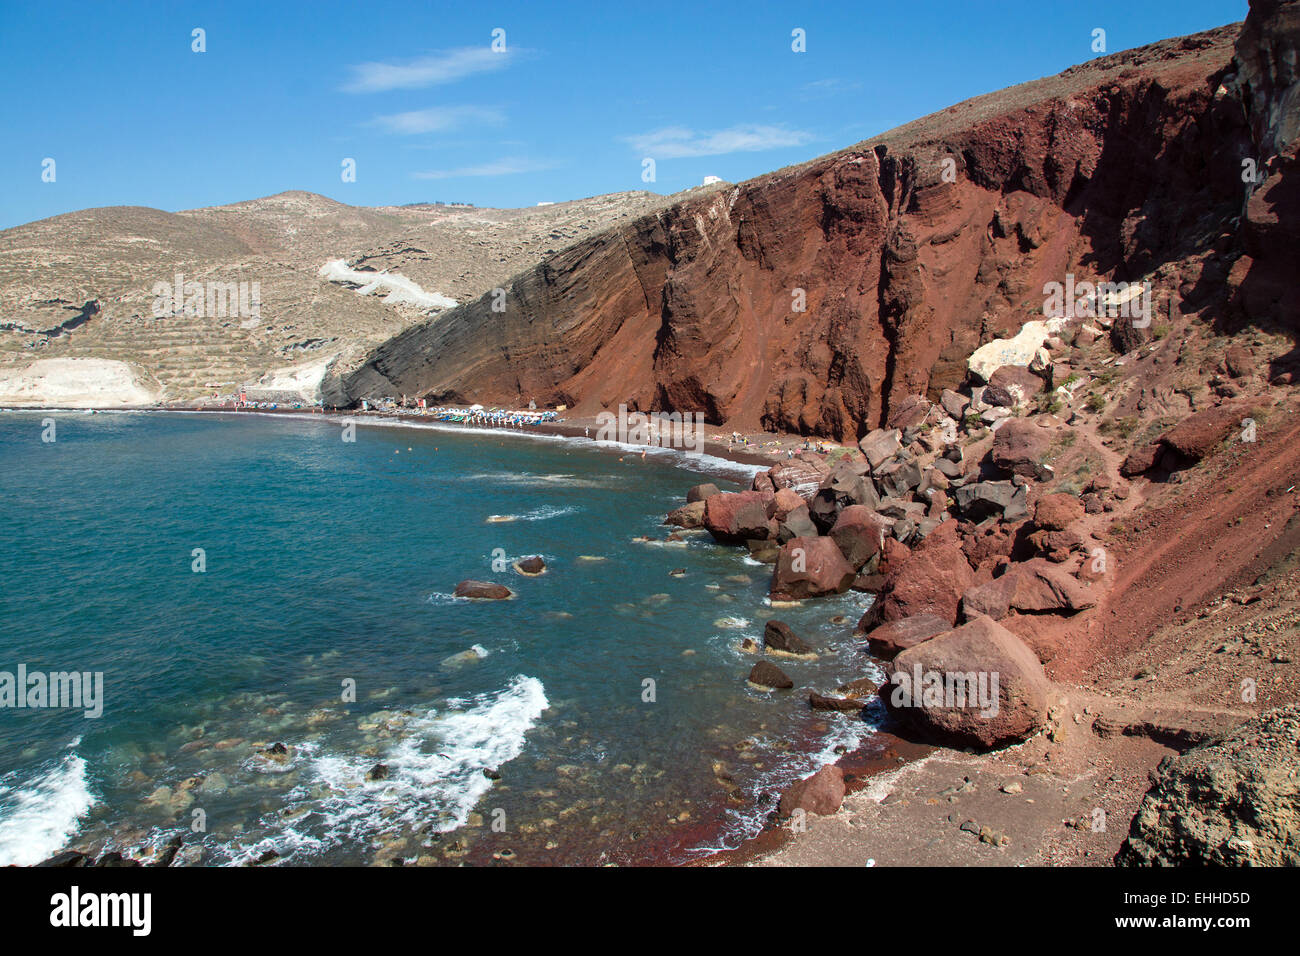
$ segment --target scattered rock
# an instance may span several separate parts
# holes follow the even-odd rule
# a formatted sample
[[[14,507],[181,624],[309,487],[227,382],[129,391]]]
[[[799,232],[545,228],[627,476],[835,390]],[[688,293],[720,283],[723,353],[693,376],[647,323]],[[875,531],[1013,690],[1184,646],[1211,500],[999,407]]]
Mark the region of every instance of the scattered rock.
[[[783,622],[776,620],[770,620],[765,624],[764,637],[764,645],[769,651],[797,656],[808,656],[814,653],[813,648],[795,634],[789,626]]]
[[[688,504],[706,501],[709,498],[720,493],[720,489],[714,483],[705,483],[694,486],[687,491],[686,500]]]
[[[774,689],[791,689],[794,685],[793,681],[782,671],[777,666],[766,660],[760,660],[753,667],[748,676],[749,682],[760,687]]]
[[[1051,439],[1047,429],[1039,428],[1034,422],[1025,419],[1010,420],[998,429],[995,435],[991,452],[991,458],[994,465],[1005,472],[1030,478],[1041,478]]]
[[[807,813],[826,815],[834,814],[842,804],[846,792],[843,771],[834,764],[823,767],[811,776],[792,785],[782,794],[779,804],[779,814],[785,818],[799,808]]]
[[[456,596],[484,600],[499,600],[512,598],[513,593],[509,588],[497,583],[472,580],[464,580],[457,585],[454,593]]]
[[[863,701],[847,698],[825,696],[813,691],[809,694],[809,704],[811,709],[815,710],[849,712],[861,711],[865,705]]]
[[[843,592],[849,589],[856,576],[856,571],[846,560],[833,540],[825,537],[797,537],[786,542],[782,547],[774,570],[769,592],[772,600],[796,600]]]
[[[963,595],[961,607],[963,617],[968,620],[984,616],[999,621],[1013,610],[1031,613],[1052,612],[1070,614],[1095,606],[1096,601],[1089,588],[1061,567],[1041,559],[1011,565],[1002,575],[990,582],[972,588]]]
[[[1034,522],[1038,527],[1046,530],[1063,531],[1076,521],[1082,518],[1085,512],[1085,508],[1082,502],[1072,495],[1064,493],[1055,493],[1042,496],[1036,504],[1034,515]]]
[[[868,634],[870,652],[876,657],[887,660],[906,650],[952,629],[954,624],[938,616],[931,614],[921,614],[882,624]]]
[[[515,569],[522,574],[530,576],[537,576],[545,573],[547,569],[544,559],[540,556],[533,556],[525,558],[514,564]]]

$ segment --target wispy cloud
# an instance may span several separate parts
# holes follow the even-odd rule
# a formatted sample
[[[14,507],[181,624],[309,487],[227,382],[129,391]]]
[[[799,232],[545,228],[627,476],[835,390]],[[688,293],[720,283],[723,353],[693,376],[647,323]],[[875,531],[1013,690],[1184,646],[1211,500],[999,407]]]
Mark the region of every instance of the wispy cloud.
[[[516,157],[510,157],[479,165],[443,170],[433,170],[412,173],[412,177],[417,179],[434,180],[468,177],[487,177],[511,175],[546,170],[556,167],[554,162]]]
[[[818,99],[854,91],[860,89],[863,84],[855,81],[848,81],[838,78],[828,78],[804,84],[799,90],[803,99]]]
[[[412,60],[385,63],[371,62],[351,66],[353,77],[343,88],[346,92],[364,93],[404,89],[415,89],[453,82],[468,76],[503,69],[517,55],[517,51],[496,52],[486,47],[464,47],[445,51]]]
[[[657,158],[681,158],[719,155],[737,152],[760,151],[804,145],[814,139],[810,133],[774,125],[741,124],[724,129],[713,131],[696,131],[683,127],[668,127],[640,135],[625,138],[639,153]]]
[[[392,133],[407,135],[451,130],[469,124],[497,125],[504,122],[505,117],[500,109],[471,106],[449,106],[377,116],[370,120],[367,125],[378,127]]]

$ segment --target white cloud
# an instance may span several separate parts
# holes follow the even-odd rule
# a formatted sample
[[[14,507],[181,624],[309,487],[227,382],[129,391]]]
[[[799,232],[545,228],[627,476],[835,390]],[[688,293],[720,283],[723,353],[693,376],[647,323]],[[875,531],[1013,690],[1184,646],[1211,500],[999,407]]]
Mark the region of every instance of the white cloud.
[[[495,52],[487,47],[467,47],[450,50],[404,62],[385,63],[371,62],[352,66],[353,78],[343,89],[348,92],[376,92],[400,89],[414,89],[452,82],[471,75],[505,68],[515,54],[511,52]]]
[[[720,155],[737,152],[759,151],[804,145],[813,138],[810,133],[778,126],[754,124],[741,124],[724,129],[708,132],[699,132],[683,127],[668,127],[640,135],[625,138],[639,153],[657,158],[678,158]]]
[[[806,83],[800,88],[803,99],[817,99],[849,92],[855,91],[861,88],[861,83],[854,81],[846,81],[839,78],[829,78]]]
[[[534,160],[523,158],[506,158],[479,165],[446,170],[433,170],[413,173],[412,177],[418,179],[436,180],[469,177],[486,177],[519,174],[550,169],[555,167],[554,162]]]
[[[449,130],[469,123],[500,124],[506,119],[499,109],[469,106],[453,106],[449,107],[437,107],[421,110],[377,116],[367,124],[382,128],[389,132],[400,134],[416,134]]]

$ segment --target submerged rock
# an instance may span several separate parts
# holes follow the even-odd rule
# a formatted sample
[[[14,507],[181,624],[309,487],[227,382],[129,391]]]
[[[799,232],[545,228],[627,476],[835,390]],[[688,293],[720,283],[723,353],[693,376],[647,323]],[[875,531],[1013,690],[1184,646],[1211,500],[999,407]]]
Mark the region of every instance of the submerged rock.
[[[545,573],[547,569],[544,559],[540,556],[532,556],[520,560],[514,564],[515,569],[522,574],[530,576],[537,576]]]
[[[748,681],[760,687],[775,689],[788,689],[793,688],[794,684],[791,678],[769,661],[761,660],[754,665],[748,676]]]
[[[513,593],[509,588],[497,583],[474,580],[464,580],[457,585],[454,594],[459,597],[484,600],[499,600],[512,598]]]
[[[806,656],[814,654],[813,648],[795,634],[791,628],[783,622],[776,620],[770,620],[765,624],[764,637],[764,644],[769,651],[798,656]]]
[[[809,695],[809,707],[814,710],[850,712],[857,712],[862,710],[865,705],[865,701],[849,698],[834,697],[820,694],[812,690]]]

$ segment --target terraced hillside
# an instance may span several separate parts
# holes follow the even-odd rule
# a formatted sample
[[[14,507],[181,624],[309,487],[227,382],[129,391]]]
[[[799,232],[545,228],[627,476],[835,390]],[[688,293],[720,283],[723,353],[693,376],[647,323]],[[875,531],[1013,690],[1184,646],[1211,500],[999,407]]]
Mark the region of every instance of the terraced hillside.
[[[370,348],[437,311],[384,301],[382,288],[373,295],[357,295],[357,285],[326,280],[320,269],[331,260],[344,260],[352,270],[397,273],[429,292],[461,301],[477,298],[550,254],[668,201],[651,193],[630,192],[526,209],[487,209],[439,204],[375,208],[353,207],[310,193],[288,192],[248,202],[172,213],[141,207],[110,207],[67,214],[0,232],[0,403],[41,402],[46,379],[33,380],[32,362],[47,359],[101,359],[100,363],[42,363],[37,369],[95,367],[103,362],[128,363],[143,380],[153,379],[158,400],[187,400],[271,377],[317,379],[328,364],[345,371]],[[175,284],[179,273],[183,283],[218,284],[219,296],[202,295],[203,307],[171,309],[155,315],[155,283]],[[256,282],[257,309],[239,309],[223,299],[226,288],[236,293],[242,282],[250,306]]]

